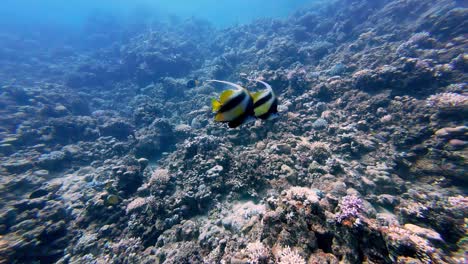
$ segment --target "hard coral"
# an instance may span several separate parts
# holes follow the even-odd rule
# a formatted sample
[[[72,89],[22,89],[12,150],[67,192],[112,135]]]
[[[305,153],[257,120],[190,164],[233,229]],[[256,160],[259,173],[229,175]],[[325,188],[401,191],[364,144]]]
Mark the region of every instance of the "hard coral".
[[[254,242],[248,244],[245,250],[245,252],[248,256],[250,264],[257,264],[266,262],[268,260],[270,253],[269,249],[262,243],[260,242]]]
[[[449,92],[447,93],[438,93],[431,96],[427,98],[427,105],[431,107],[435,107],[441,111],[468,111],[468,96],[463,94]]]
[[[304,259],[296,250],[292,250],[289,246],[286,246],[286,247],[282,249],[277,263],[280,264],[306,264],[305,260]]]
[[[401,255],[405,252],[407,254],[412,251],[412,256],[418,258],[425,263],[443,263],[438,251],[427,239],[421,237],[409,230],[402,228],[398,226],[391,226],[382,228],[385,240],[390,251],[391,256],[395,257]]]
[[[344,197],[343,197],[339,204],[340,210],[339,214],[336,217],[337,221],[341,223],[342,223],[346,220],[357,220],[361,214],[363,210],[363,201],[358,197],[354,195],[348,195]]]
[[[149,182],[150,185],[164,185],[168,183],[170,181],[171,177],[168,170],[166,169],[157,169],[152,172]]]
[[[143,206],[147,205],[147,203],[146,199],[141,197],[138,197],[134,199],[127,205],[126,212],[127,214],[132,212],[138,209],[143,207]]]

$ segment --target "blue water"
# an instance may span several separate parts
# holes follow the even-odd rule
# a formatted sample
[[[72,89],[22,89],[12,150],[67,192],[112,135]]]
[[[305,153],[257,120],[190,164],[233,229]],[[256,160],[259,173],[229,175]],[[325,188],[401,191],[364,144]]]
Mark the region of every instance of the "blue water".
[[[34,25],[67,26],[80,27],[91,16],[112,16],[123,20],[132,21],[136,18],[144,18],[150,20],[163,20],[170,16],[176,16],[180,18],[198,17],[209,21],[217,27],[224,27],[239,24],[246,23],[255,19],[269,17],[283,17],[287,16],[299,8],[309,6],[314,0],[276,0],[272,1],[262,0],[149,0],[3,0],[0,9],[0,23],[12,25]]]

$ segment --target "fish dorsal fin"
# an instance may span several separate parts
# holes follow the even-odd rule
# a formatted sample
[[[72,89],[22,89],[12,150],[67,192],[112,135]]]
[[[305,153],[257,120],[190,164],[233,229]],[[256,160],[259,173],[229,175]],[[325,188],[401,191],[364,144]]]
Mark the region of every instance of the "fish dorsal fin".
[[[255,79],[255,81],[260,83],[264,85],[267,89],[268,91],[272,91],[271,92],[274,96],[274,93],[272,87],[267,83],[263,81],[257,79],[256,81]]]
[[[212,110],[214,113],[218,112],[221,107],[221,103],[217,100],[214,98],[212,98]]]
[[[237,84],[230,82],[218,80],[206,80],[207,83],[212,82],[216,82],[226,84],[236,88],[237,90],[241,90],[245,89],[241,86]]]
[[[234,91],[232,90],[226,90],[222,92],[220,96],[220,103],[223,104],[234,94]]]
[[[255,92],[250,94],[254,102],[258,101],[258,100],[261,96],[263,93],[263,91],[257,91],[259,92]]]
[[[261,80],[257,80],[259,79],[255,80],[253,80],[260,83],[264,85],[267,89],[272,90],[272,87],[267,83]]]

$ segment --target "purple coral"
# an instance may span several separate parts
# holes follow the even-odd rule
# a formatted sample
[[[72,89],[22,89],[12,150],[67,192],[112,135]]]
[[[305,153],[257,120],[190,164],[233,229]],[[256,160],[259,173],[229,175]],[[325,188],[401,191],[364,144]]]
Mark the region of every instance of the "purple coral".
[[[344,197],[343,197],[339,204],[340,209],[340,213],[336,216],[337,221],[341,223],[342,222],[347,219],[356,218],[358,218],[360,214],[363,210],[363,200],[358,197],[354,195],[348,195]]]

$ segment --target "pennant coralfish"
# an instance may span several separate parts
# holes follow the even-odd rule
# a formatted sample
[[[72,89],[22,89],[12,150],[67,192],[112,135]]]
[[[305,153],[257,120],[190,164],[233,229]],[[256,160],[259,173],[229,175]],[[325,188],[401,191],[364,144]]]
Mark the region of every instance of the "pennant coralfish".
[[[247,90],[241,86],[237,84],[229,82],[217,80],[208,80],[205,82],[216,82],[226,84],[231,86],[236,89],[232,89],[223,91],[218,99],[212,98],[212,109],[215,114],[215,122],[227,122],[230,128],[234,128],[239,126],[252,120],[253,118],[253,106],[254,104],[252,98]]]
[[[267,83],[260,80],[254,80],[264,85],[267,89],[262,91],[256,92],[251,95],[254,103],[254,113],[255,117],[265,120],[270,120],[275,118],[278,116],[278,112],[277,108],[278,104],[278,100],[274,93],[272,87]]]

